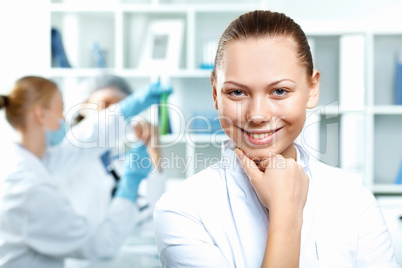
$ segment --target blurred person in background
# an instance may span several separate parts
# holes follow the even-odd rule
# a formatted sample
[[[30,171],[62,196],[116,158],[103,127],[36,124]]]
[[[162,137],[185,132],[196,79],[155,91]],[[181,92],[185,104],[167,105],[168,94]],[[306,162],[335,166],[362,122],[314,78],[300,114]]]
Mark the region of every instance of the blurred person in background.
[[[109,206],[121,176],[125,174],[129,175],[132,171],[130,166],[125,164],[129,162],[120,160],[119,152],[125,144],[117,144],[116,148],[111,148],[95,156],[92,161],[75,172],[68,175],[59,180],[61,190],[66,194],[76,211],[87,218],[91,223],[96,224],[102,221],[106,215]],[[160,152],[158,147],[159,141],[158,129],[141,117],[137,117],[132,128],[135,137],[145,144],[146,150],[150,157],[155,172],[151,172],[140,184],[137,202],[138,206],[136,222],[133,234],[140,234],[146,236],[153,236],[153,212],[155,204],[165,190],[165,177],[160,168]],[[132,93],[131,87],[126,80],[119,76],[108,74],[102,74],[84,81],[82,88],[86,94],[85,101],[82,105],[78,114],[74,119],[74,126],[79,126],[85,118],[96,117],[99,112],[124,99]],[[66,259],[65,268],[83,267],[88,264],[88,260]]]
[[[63,267],[65,258],[70,257],[94,260],[101,260],[113,257],[118,251],[121,244],[134,227],[138,209],[137,201],[139,184],[151,172],[152,166],[143,167],[133,162],[131,155],[127,154],[125,164],[133,168],[122,174],[115,193],[102,220],[95,224],[78,212],[58,186],[58,179],[73,174],[85,166],[89,166],[98,155],[108,150],[111,141],[116,142],[120,136],[112,137],[110,133],[126,134],[121,128],[125,129],[126,125],[119,124],[121,119],[128,120],[150,106],[159,102],[161,93],[171,90],[152,83],[147,89],[137,91],[115,105],[99,112],[99,116],[88,118],[66,134],[62,95],[55,83],[42,77],[28,76],[17,80],[13,89],[7,96],[0,96],[0,109],[4,108],[7,120],[18,134],[18,141],[11,145],[12,150],[6,152],[8,161],[0,170],[0,267]],[[128,153],[136,155],[137,159],[150,159],[145,144],[131,149]],[[100,137],[105,137],[105,146],[99,146]],[[86,189],[88,195],[93,189]]]

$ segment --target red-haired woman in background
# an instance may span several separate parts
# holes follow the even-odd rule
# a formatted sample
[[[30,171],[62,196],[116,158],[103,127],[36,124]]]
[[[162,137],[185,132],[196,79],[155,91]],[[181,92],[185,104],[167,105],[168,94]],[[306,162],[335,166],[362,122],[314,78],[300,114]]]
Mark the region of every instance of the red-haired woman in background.
[[[14,145],[12,151],[8,152],[9,162],[3,164],[1,169],[0,194],[0,267],[29,267],[48,268],[63,267],[63,258],[72,257],[96,260],[110,258],[118,251],[121,244],[134,225],[136,201],[139,183],[147,176],[151,169],[149,165],[143,168],[137,163],[130,163],[134,168],[130,174],[121,178],[115,196],[103,221],[96,225],[89,223],[84,216],[78,214],[57,186],[57,176],[69,173],[93,160],[96,155],[107,149],[112,139],[110,133],[124,134],[125,125],[118,124],[121,118],[126,120],[159,101],[161,93],[166,90],[155,84],[142,91],[137,91],[118,103],[102,111],[99,117],[90,118],[65,136],[62,95],[56,84],[45,78],[32,76],[19,79],[10,93],[6,96],[0,96],[0,108],[4,108],[7,120],[19,135],[19,140]],[[149,158],[144,145],[136,147],[136,159]],[[105,146],[98,146],[100,136],[104,138]],[[126,159],[133,159],[129,155]]]

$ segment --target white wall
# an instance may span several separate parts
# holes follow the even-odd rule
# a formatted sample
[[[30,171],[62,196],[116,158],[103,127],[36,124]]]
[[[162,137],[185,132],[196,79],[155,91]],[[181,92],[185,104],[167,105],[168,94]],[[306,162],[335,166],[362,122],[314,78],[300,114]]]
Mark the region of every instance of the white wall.
[[[50,20],[49,5],[49,0],[37,0],[33,1],[27,0],[14,0],[12,1],[0,1],[0,34],[1,38],[0,45],[0,94],[8,93],[11,90],[15,80],[25,75],[45,75],[50,61],[50,30],[48,25]],[[5,120],[4,111],[0,111],[0,148],[3,148],[4,143],[14,136],[10,126]]]
[[[305,1],[291,0],[267,0],[271,10],[283,12],[294,19],[299,20],[321,20],[344,19],[352,20],[357,19],[367,19],[378,20],[378,23],[382,23],[382,20],[393,20],[396,22],[401,20],[402,2],[398,0],[387,0],[383,1],[373,0],[339,0],[335,1],[323,0],[309,0]]]

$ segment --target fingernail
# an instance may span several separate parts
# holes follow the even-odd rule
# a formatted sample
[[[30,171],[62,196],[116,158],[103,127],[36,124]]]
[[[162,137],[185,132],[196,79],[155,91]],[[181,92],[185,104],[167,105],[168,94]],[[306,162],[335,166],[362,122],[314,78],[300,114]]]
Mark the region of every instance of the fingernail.
[[[243,158],[244,156],[243,151],[241,149],[237,148],[235,148],[235,152],[236,154],[239,158]]]

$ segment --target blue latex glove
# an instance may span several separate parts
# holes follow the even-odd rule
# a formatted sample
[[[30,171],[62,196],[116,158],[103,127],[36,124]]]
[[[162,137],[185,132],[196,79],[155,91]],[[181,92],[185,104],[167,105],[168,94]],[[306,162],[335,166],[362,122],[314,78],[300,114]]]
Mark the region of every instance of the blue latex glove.
[[[119,182],[117,190],[115,196],[120,197],[126,198],[134,202],[136,201],[138,195],[138,191],[139,185],[142,179],[146,178],[152,169],[152,163],[146,147],[147,146],[143,145],[138,148],[133,148],[127,153],[124,165],[124,173]]]
[[[108,175],[109,174],[110,174],[111,159],[110,154],[111,154],[110,150],[108,150],[104,152],[100,157],[102,163],[104,168]]]
[[[160,99],[162,93],[166,93],[171,94],[173,89],[170,87],[162,87],[160,81],[149,85],[148,87],[140,89],[136,91],[127,97],[118,104],[125,119],[129,119],[129,118],[138,114],[149,107],[153,104],[159,103]]]

